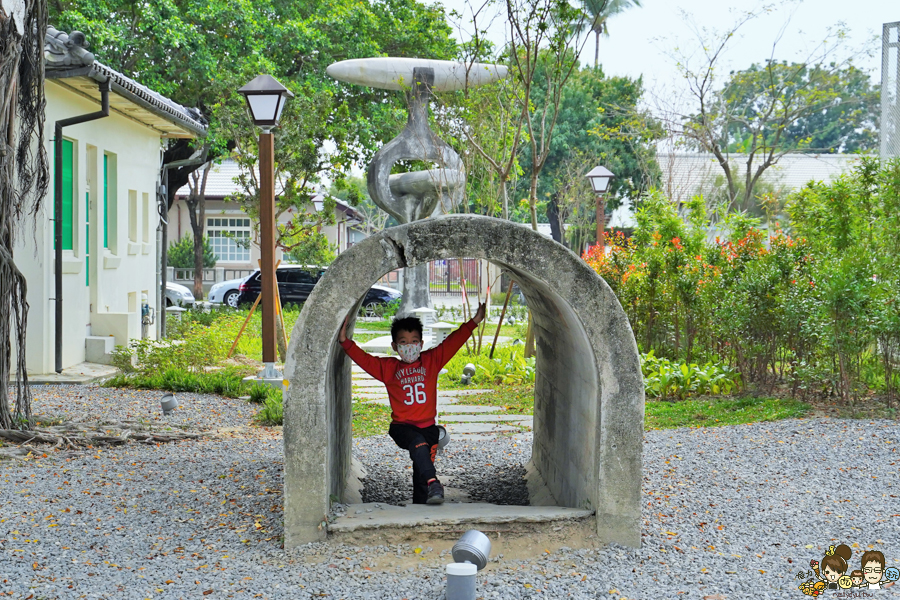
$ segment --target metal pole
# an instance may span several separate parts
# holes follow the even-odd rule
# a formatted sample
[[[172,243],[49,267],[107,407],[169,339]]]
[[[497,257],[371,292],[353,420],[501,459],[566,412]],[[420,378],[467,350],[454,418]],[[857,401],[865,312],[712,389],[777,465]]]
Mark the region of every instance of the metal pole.
[[[275,269],[275,228],[274,205],[274,135],[269,132],[262,132],[259,137],[260,203],[260,227],[262,303],[262,358],[267,370],[274,369],[277,353],[276,330],[276,294],[278,293]]]
[[[601,251],[605,249],[604,233],[605,225],[605,204],[604,200],[605,198],[604,194],[598,194],[596,205],[596,219],[597,223],[596,238],[596,244],[600,247]]]

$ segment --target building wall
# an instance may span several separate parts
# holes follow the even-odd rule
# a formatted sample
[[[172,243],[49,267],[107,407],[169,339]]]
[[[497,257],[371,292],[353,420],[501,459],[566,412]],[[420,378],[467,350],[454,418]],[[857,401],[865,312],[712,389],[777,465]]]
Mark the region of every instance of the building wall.
[[[156,307],[156,230],[158,223],[155,192],[159,173],[160,139],[158,133],[113,111],[109,117],[65,128],[63,136],[73,142],[73,248],[63,252],[63,368],[85,361],[85,340],[87,336],[114,336],[116,345],[124,345],[128,338],[140,338],[141,295],[146,291],[150,307]],[[53,183],[37,217],[23,221],[18,234],[14,258],[28,280],[29,315],[26,359],[29,373],[48,373],[54,370],[55,303],[53,217]],[[60,119],[97,111],[97,104],[48,80],[45,87],[47,100],[45,145],[51,165],[51,183],[53,174],[53,125]],[[108,155],[108,247],[104,248],[104,195],[103,156]],[[151,326],[150,337],[156,336]]]

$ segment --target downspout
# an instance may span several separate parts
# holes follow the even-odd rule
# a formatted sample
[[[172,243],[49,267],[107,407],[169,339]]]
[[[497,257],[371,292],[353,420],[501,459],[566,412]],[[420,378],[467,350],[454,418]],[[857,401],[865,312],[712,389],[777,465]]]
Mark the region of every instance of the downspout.
[[[63,294],[62,265],[63,250],[62,245],[62,171],[63,164],[62,157],[63,128],[103,118],[109,116],[109,80],[99,83],[98,88],[101,93],[101,111],[90,113],[55,121],[54,134],[54,218],[55,262],[55,371],[60,374],[63,370],[62,363],[63,314],[62,309]]]

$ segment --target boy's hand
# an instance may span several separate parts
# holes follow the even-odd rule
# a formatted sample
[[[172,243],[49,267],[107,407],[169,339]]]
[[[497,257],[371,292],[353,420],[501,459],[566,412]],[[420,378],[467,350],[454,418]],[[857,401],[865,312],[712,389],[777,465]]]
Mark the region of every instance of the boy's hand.
[[[347,334],[346,336],[347,323],[349,319],[349,314],[344,320],[339,335],[339,342],[342,343],[348,339]]]
[[[479,306],[477,311],[473,319],[476,324],[480,324],[484,320],[486,311],[486,304],[482,302]]]

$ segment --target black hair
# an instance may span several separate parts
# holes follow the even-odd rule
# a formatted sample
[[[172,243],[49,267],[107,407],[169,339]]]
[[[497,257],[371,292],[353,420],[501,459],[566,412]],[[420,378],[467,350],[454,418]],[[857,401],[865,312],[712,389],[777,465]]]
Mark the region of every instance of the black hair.
[[[395,318],[392,323],[391,328],[391,333],[392,341],[396,342],[397,337],[401,331],[418,332],[421,338],[423,334],[423,326],[421,320],[417,317],[406,317],[404,318]]]

